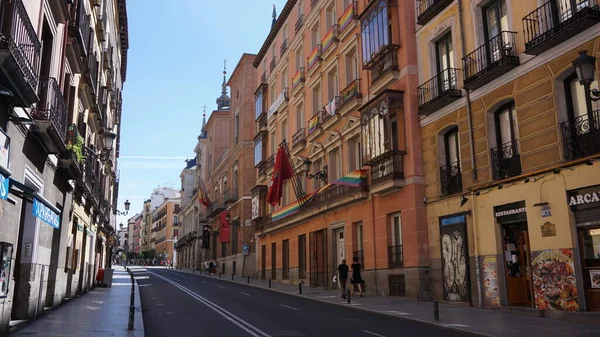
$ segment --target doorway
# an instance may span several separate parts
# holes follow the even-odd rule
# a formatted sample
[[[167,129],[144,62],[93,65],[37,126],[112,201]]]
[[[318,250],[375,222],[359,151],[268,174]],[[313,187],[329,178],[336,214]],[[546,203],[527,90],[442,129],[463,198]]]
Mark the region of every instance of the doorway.
[[[532,293],[530,249],[527,222],[517,223],[505,224],[501,225],[503,243],[507,300],[509,306],[532,306]]]
[[[266,245],[262,245],[261,250],[261,279],[266,279]]]
[[[310,260],[309,264],[310,272],[310,287],[326,287],[328,284],[328,270],[327,263],[328,265],[327,256],[327,229],[323,229],[321,230],[309,233],[309,246]]]
[[[345,259],[345,255],[344,234],[344,230],[345,229],[341,228],[335,231],[336,257],[336,265],[341,263],[342,260]]]

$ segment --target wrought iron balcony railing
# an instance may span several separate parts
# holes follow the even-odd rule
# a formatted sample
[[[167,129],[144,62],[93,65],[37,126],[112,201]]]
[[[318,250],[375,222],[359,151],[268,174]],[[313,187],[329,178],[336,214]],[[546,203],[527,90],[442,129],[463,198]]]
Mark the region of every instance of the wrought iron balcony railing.
[[[537,55],[561,43],[566,41],[581,32],[600,22],[600,8],[598,5],[598,0],[550,0],[539,7],[530,13],[522,19],[526,52],[527,54]]]
[[[516,32],[506,31],[502,31],[496,36],[492,38],[483,45],[463,58],[464,80],[464,85],[470,89],[476,89],[486,84],[491,80],[499,77],[519,65],[519,60],[516,49]]]
[[[579,116],[571,121],[563,122],[561,126],[563,137],[563,143],[565,159],[568,160],[574,160],[600,153],[600,110],[596,110],[590,115]]]
[[[263,71],[262,75],[261,76],[261,84],[265,83],[266,85],[267,81],[267,78],[266,71]]]
[[[403,164],[403,157],[406,153],[402,151],[394,150],[386,153],[373,160],[371,164],[371,176],[372,184],[374,185],[383,181],[389,180],[400,179],[404,179]]]
[[[332,104],[335,106],[329,108],[334,110],[327,111],[328,109],[328,105],[324,106],[320,112],[321,114],[321,123],[325,123],[327,121],[332,117],[336,114],[335,113],[333,114],[331,113],[337,111],[338,107],[339,109],[339,104],[340,96],[335,96]]]
[[[91,21],[90,15],[86,14],[86,9],[83,2],[79,2],[78,7],[76,20],[71,23],[71,32],[73,32],[79,44],[79,48],[82,56],[86,57],[88,52],[88,47],[90,43],[91,31],[90,23]]]
[[[288,44],[288,38],[285,38],[282,42],[280,48],[280,57],[281,55],[282,57],[286,50],[287,52]]]
[[[259,129],[266,128],[267,126],[267,113],[263,112],[259,115],[259,116],[257,120],[258,125]]]
[[[371,62],[370,68],[371,74],[371,84],[375,83],[381,76],[389,72],[398,70],[398,59],[397,52],[398,46],[394,45],[390,45],[382,52],[378,55],[376,60]]]
[[[348,6],[342,14],[338,20],[339,30],[338,28],[339,34],[341,34],[346,31],[346,30],[354,20],[358,19],[358,13],[357,0],[353,0]]]
[[[340,109],[352,100],[355,99],[362,98],[362,95],[360,91],[360,77],[351,82],[348,86],[341,91],[339,98],[339,103],[338,108]]]
[[[416,7],[417,5],[417,23],[420,25],[424,25],[441,12],[445,8],[450,4],[451,4],[453,0],[417,0]]]
[[[427,115],[455,100],[462,96],[461,90],[458,89],[457,78],[458,69],[452,68],[448,68],[418,87],[418,92],[419,114]]]
[[[403,246],[401,245],[396,245],[392,246],[388,246],[388,264],[390,269],[399,268],[403,267]]]
[[[15,0],[11,1],[3,0],[0,3],[0,55],[5,53],[14,59],[15,66],[19,69],[22,74],[19,74],[22,78],[17,80],[22,81],[22,79],[31,87],[27,88],[34,93],[38,85],[39,77],[39,73],[41,44],[24,6],[22,0]]]
[[[224,191],[224,195],[223,200],[225,203],[232,202],[234,202],[238,200],[238,190],[236,189],[231,189]]]
[[[305,82],[305,72],[304,67],[300,67],[300,68],[297,73],[293,76],[292,81],[292,90],[293,90],[303,83]]]
[[[65,141],[66,133],[66,128],[68,112],[68,107],[66,102],[55,79],[51,77],[40,78],[39,91],[40,101],[37,106],[32,112],[32,116],[35,120],[50,121],[57,131],[63,142]]]
[[[322,44],[317,44],[307,59],[307,71],[309,71],[315,67],[322,60],[321,55],[322,57]]]
[[[267,162],[267,168],[270,168],[274,166],[275,156],[275,154],[272,154],[268,157]]]
[[[462,190],[462,173],[460,167],[458,163],[454,163],[452,164],[440,167],[440,177],[441,195],[448,195],[461,192]]]
[[[298,145],[302,145],[306,144],[306,132],[305,128],[301,128],[293,135],[292,140],[292,148],[294,148]]]
[[[325,54],[334,44],[334,43],[338,41],[339,28],[339,24],[334,24],[321,40],[321,50],[322,54]]]
[[[276,65],[276,58],[277,57],[273,56],[270,62],[270,71],[272,72],[274,69]]]
[[[504,179],[520,175],[522,171],[521,167],[520,156],[518,153],[517,141],[514,140],[491,149],[491,157],[493,174],[493,178],[496,180]]]

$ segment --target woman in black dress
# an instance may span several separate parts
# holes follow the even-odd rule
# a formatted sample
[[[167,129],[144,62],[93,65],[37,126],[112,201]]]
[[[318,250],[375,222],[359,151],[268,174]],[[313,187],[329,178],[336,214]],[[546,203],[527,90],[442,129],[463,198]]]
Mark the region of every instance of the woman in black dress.
[[[363,281],[361,275],[361,271],[362,267],[360,263],[358,263],[358,258],[354,256],[353,260],[353,264],[351,265],[352,273],[351,283],[352,285],[351,289],[352,297],[354,296],[354,285],[357,285],[359,290],[359,296],[362,297],[362,285]]]

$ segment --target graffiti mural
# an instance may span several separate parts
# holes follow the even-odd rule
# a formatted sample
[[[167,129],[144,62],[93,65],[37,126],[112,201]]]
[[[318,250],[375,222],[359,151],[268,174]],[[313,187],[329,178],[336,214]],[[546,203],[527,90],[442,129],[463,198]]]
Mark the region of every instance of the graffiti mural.
[[[564,249],[555,249],[539,251],[532,251],[532,262],[533,286],[535,304],[536,309],[549,310],[576,311],[580,308],[577,301],[577,291],[573,260],[573,252],[569,247]]]
[[[450,301],[469,301],[468,274],[467,248],[465,234],[464,230],[460,230],[456,227],[461,227],[464,229],[464,226],[449,226],[441,228],[441,242],[444,294],[445,300]]]

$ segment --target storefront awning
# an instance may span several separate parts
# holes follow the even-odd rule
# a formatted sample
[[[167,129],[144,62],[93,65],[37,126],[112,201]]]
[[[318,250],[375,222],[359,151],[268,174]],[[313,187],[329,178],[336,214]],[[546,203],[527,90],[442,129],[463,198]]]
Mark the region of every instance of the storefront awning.
[[[10,177],[10,193],[33,203],[33,215],[57,229],[60,227],[60,219],[61,211],[44,197],[36,191],[20,182]]]

